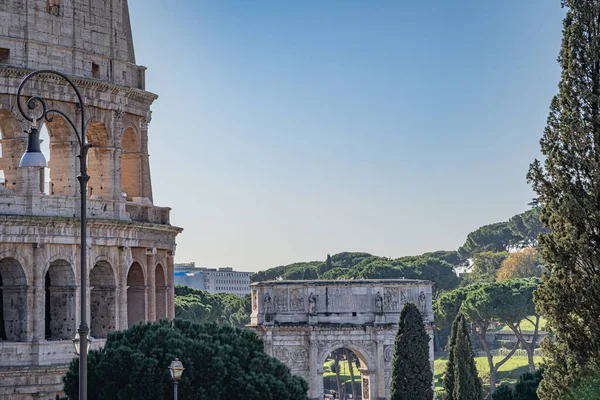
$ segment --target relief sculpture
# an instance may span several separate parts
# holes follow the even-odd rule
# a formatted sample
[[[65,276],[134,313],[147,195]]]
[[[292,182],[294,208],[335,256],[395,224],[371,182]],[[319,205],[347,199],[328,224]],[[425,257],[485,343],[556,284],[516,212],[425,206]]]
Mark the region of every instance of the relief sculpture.
[[[363,394],[362,398],[365,399],[369,399],[369,379],[365,378],[363,378],[362,386],[363,390]]]
[[[290,291],[290,311],[304,311],[304,301],[303,294],[301,289],[294,289]]]
[[[385,288],[384,293],[384,310],[390,312],[399,311],[398,302],[398,293],[397,289],[393,288]]]
[[[299,363],[303,363],[308,361],[308,350],[304,347],[293,347],[290,352],[290,356],[293,361]]]

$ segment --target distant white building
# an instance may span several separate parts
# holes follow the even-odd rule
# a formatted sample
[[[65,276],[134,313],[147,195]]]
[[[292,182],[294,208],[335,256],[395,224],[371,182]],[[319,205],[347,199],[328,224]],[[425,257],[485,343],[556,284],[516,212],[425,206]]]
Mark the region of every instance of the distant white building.
[[[174,271],[174,283],[187,286],[196,289],[204,290],[212,294],[221,293],[228,293],[243,296],[250,293],[250,276],[254,273],[250,272],[235,271],[230,267],[209,268],[207,267],[196,267],[194,262],[189,263],[175,264]]]

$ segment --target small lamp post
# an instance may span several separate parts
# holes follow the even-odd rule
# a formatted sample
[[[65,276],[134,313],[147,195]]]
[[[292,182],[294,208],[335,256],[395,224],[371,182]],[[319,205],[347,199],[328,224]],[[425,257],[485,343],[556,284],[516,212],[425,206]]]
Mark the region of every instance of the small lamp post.
[[[74,339],[73,340],[73,344],[75,349],[75,353],[80,356],[80,352],[81,338],[79,332],[77,332]],[[88,353],[92,342],[91,338],[88,333],[87,337],[86,354]]]
[[[171,376],[173,380],[174,388],[174,400],[178,400],[178,382],[181,380],[184,369],[183,364],[177,358],[172,362],[168,368],[169,368]]]

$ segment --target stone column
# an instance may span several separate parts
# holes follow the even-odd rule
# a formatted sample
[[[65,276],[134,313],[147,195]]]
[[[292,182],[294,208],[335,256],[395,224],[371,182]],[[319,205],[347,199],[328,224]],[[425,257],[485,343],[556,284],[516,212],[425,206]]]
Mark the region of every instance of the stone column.
[[[377,387],[375,388],[377,393],[377,399],[385,399],[386,394],[385,391],[385,370],[384,347],[384,337],[382,332],[375,332],[376,348],[376,361],[377,365],[375,367],[377,371]]]
[[[317,335],[315,331],[312,331],[310,335],[309,360],[309,392],[308,396],[310,400],[315,400],[323,398],[323,365],[319,362],[318,351]]]
[[[32,339],[34,343],[45,340],[45,320],[44,316],[45,312],[45,292],[43,280],[44,267],[45,267],[42,254],[42,245],[38,243],[35,243],[31,246],[33,247],[32,280],[31,292],[32,300],[31,316],[28,316],[31,322],[30,326]]]
[[[153,200],[152,193],[150,169],[149,163],[148,144],[148,129],[151,118],[150,114],[145,117],[140,119],[140,124],[141,156],[141,185],[140,196],[147,198],[152,202]]]
[[[146,259],[148,279],[147,280],[148,293],[147,300],[147,310],[148,308],[147,317],[148,317],[147,321],[152,322],[156,321],[156,277],[155,273],[156,267],[156,258],[155,249],[147,249]]]
[[[167,303],[167,318],[170,320],[174,319],[175,315],[174,294],[174,258],[172,253],[168,253],[167,258],[167,284],[168,288]]]
[[[131,263],[131,250],[127,247],[121,247],[119,253],[118,277],[117,288],[117,303],[118,307],[117,314],[116,329],[119,330],[127,329],[128,325],[127,312],[127,291],[128,287],[127,282],[127,275],[129,266]]]

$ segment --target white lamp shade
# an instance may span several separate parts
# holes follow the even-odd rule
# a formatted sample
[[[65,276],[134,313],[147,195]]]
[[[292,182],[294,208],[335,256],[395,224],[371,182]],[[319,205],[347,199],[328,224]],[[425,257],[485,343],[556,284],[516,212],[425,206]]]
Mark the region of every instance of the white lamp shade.
[[[26,152],[21,158],[19,166],[27,168],[43,168],[47,167],[47,162],[43,153],[39,152]]]

